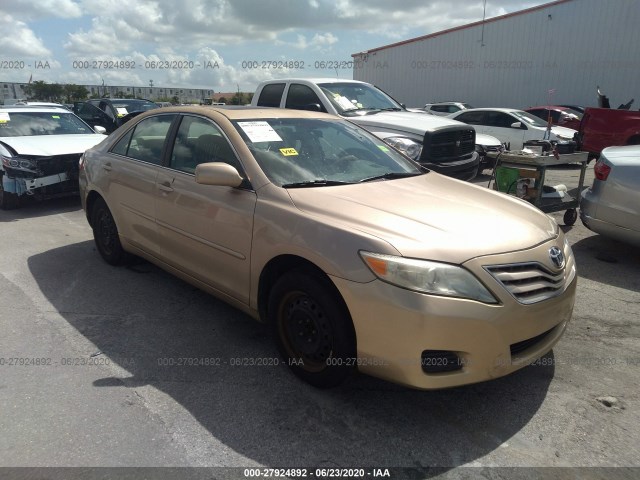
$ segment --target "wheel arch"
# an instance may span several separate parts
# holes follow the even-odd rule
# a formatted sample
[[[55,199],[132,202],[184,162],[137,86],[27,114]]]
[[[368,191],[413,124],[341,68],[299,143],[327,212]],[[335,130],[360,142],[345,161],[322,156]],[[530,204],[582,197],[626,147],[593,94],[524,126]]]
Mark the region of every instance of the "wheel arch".
[[[336,300],[340,301],[346,312],[350,317],[350,313],[345,301],[338,289],[328,275],[319,267],[309,260],[300,256],[291,254],[283,254],[271,259],[264,267],[261,272],[259,279],[257,296],[259,320],[266,324],[268,320],[268,308],[269,296],[274,285],[279,278],[286,273],[294,270],[303,271],[318,278],[323,280],[332,291],[335,296]]]
[[[92,212],[96,201],[101,198],[106,202],[102,196],[95,190],[91,190],[88,194],[86,200],[86,205],[85,214],[87,218],[89,224],[93,229],[92,218]]]

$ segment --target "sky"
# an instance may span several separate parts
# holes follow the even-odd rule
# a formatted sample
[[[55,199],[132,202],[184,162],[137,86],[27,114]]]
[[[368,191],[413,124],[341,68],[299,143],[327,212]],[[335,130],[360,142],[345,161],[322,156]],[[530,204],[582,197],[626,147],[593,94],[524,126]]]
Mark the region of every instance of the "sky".
[[[415,37],[482,20],[485,0],[406,0],[399,2],[384,0],[178,0],[0,0],[0,29],[3,35],[0,51],[0,82],[24,82],[40,80],[48,82],[124,86],[138,86],[179,87],[212,89],[216,92],[253,91],[259,82],[273,78],[322,76],[352,78],[352,54]],[[486,1],[486,19],[549,2],[525,0]]]

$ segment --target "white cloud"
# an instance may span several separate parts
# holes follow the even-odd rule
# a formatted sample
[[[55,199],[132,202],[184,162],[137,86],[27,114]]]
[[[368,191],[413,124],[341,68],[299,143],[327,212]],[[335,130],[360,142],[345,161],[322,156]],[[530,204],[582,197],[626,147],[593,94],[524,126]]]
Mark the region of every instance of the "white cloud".
[[[71,0],[11,0],[0,6],[0,16],[11,15],[15,18],[25,21],[50,17],[73,18],[81,16],[82,10],[78,2]]]
[[[2,32],[2,51],[0,58],[11,59],[15,56],[14,60],[35,59],[44,59],[50,56],[51,52],[27,25],[23,22],[15,19],[10,15],[0,15],[0,32]]]

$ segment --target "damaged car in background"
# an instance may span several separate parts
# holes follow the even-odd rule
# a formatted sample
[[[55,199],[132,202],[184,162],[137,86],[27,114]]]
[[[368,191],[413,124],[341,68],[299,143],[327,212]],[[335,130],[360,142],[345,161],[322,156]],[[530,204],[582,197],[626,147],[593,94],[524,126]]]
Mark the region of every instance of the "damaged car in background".
[[[0,108],[0,208],[4,210],[13,209],[20,206],[21,197],[28,196],[44,199],[78,192],[78,161],[83,152],[99,143],[106,138],[102,127],[92,128],[70,111],[62,107],[28,106],[12,106]]]

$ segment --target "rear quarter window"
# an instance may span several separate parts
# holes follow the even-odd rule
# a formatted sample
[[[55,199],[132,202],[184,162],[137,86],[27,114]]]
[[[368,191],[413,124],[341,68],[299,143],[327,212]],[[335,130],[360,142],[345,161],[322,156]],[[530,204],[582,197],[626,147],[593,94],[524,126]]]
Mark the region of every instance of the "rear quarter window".
[[[282,95],[284,91],[285,85],[284,83],[279,83],[275,84],[269,84],[264,86],[260,94],[257,105],[264,107],[279,107],[281,101]]]

